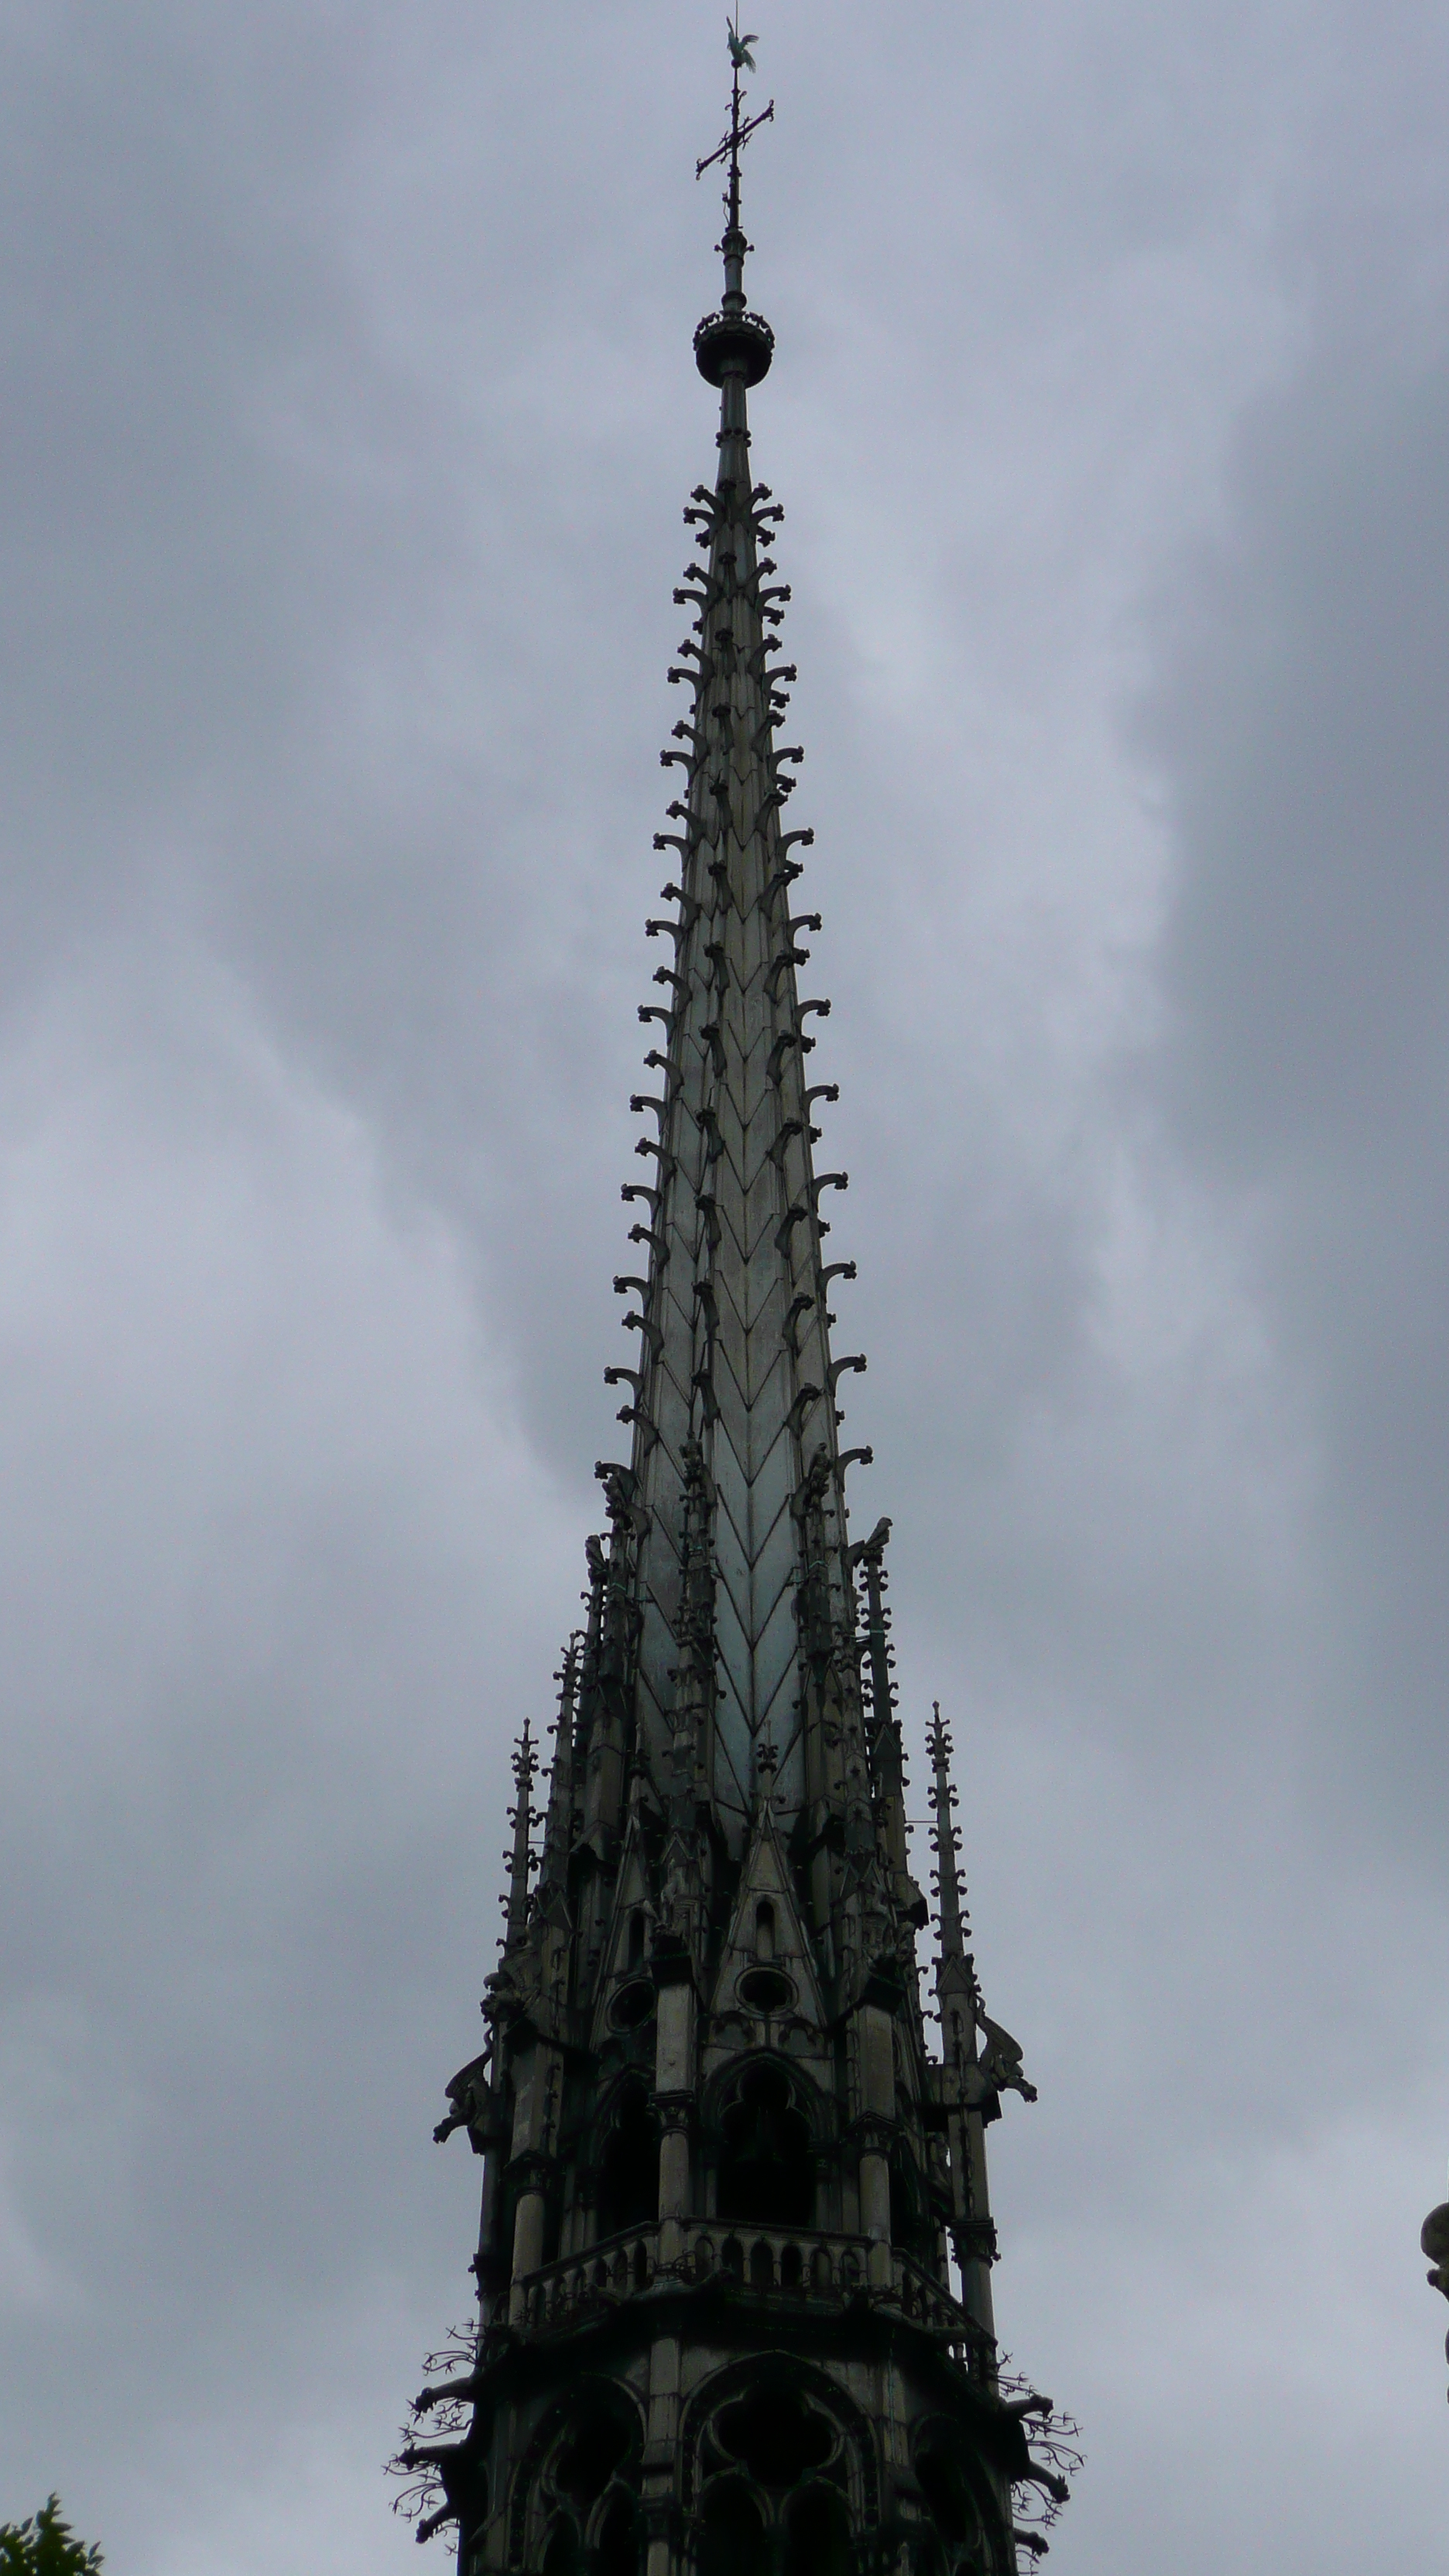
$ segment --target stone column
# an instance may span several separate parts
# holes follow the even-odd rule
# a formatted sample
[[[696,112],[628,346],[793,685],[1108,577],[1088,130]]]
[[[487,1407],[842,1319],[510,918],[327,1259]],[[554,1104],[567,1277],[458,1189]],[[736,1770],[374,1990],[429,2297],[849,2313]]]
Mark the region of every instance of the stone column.
[[[659,2207],[660,2223],[660,2265],[666,2267],[681,2260],[685,2241],[683,2223],[690,2215],[690,2142],[687,2107],[669,2103],[661,2108],[663,2131],[661,2139]]]
[[[860,2076],[863,2113],[859,2170],[861,2232],[869,2239],[868,2274],[872,2286],[889,2287],[891,2275],[889,2162],[889,2127],[895,2108],[893,2033],[889,2014],[880,2005],[865,2003],[860,2010]]]
[[[500,2147],[492,2143],[484,2153],[478,2243],[472,2267],[478,2290],[480,2325],[486,2326],[491,2319],[495,2295],[501,2283],[501,2257],[505,2250],[495,2244],[499,2215],[502,2157]]]
[[[510,2172],[518,2191],[515,2210],[509,2319],[514,2325],[522,2321],[525,2297],[523,2283],[542,2266],[550,2159],[547,2153],[550,2127],[552,2052],[536,2043],[520,2052],[515,2067],[515,2099]]]
[[[887,2154],[881,2151],[881,2142],[876,2140],[863,2146],[859,2162],[861,2217],[861,2231],[869,2240],[868,2277],[872,2287],[889,2287],[891,2279],[890,2207],[889,2166]]]
[[[653,1965],[657,1990],[655,2097],[661,2128],[659,2191],[659,2264],[664,2270],[684,2259],[686,2222],[693,2213],[691,2139],[693,2112],[695,1999],[691,1967],[687,1954],[657,1948]]]
[[[672,2499],[666,2504],[645,2504],[645,2523],[647,2539],[646,2576],[674,2576],[674,2571],[682,2562],[675,2544],[675,2536],[679,2520],[678,2510]]]
[[[646,2576],[673,2576],[681,2561],[678,2489],[678,2445],[681,2404],[681,2346],[676,2338],[666,2335],[655,2342],[651,2351],[648,2427],[643,2467],[643,2506],[647,2543]]]
[[[515,2211],[511,2288],[509,2302],[509,2322],[516,2325],[524,2321],[527,2281],[542,2265],[547,2201],[541,2159],[530,2159]]]

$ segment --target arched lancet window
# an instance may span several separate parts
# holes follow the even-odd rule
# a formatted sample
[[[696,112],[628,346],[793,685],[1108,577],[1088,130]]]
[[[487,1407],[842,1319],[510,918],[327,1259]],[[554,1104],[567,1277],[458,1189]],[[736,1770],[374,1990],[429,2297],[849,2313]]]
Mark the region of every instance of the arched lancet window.
[[[852,2559],[848,2514],[842,2497],[827,2486],[815,2485],[806,2488],[786,2509],[782,2576],[851,2576]]]
[[[549,2531],[542,2563],[542,2576],[580,2576],[580,2545],[577,2527],[570,2516],[563,2514],[556,2517]]]
[[[731,2374],[735,2393],[725,2394],[701,2425],[699,2458],[704,2472],[701,2507],[693,2537],[692,2576],[857,2576],[852,2535],[852,2447],[833,2414],[789,2367],[777,2364]]]
[[[724,2409],[717,2421],[717,2437],[722,2450],[767,2491],[782,2492],[825,2464],[832,2450],[832,2428],[821,2414],[803,2402],[788,2386],[777,2384],[742,2397]]]
[[[747,2068],[723,2117],[718,2198],[720,2220],[744,2225],[810,2226],[814,2210],[814,2183],[808,2125],[795,2106],[788,2078],[779,2066],[764,2060]]]
[[[636,1969],[642,1965],[645,1953],[646,1929],[645,1914],[643,1908],[637,1908],[631,1913],[628,1935],[628,1967]]]
[[[981,2516],[962,2461],[959,2442],[948,2425],[933,2426],[915,2455],[917,2476],[936,2530],[945,2545],[946,2560],[958,2576],[973,2576],[990,2565]]]
[[[597,2542],[592,2557],[594,2576],[637,2576],[640,2551],[639,2519],[634,2499],[621,2492],[609,2497],[600,2519]]]
[[[889,2164],[890,2222],[892,2243],[916,2255],[920,2261],[929,2263],[935,2250],[933,2228],[923,2213],[919,2178],[911,2160],[897,2147],[892,2153]]]
[[[624,2461],[631,2445],[628,2417],[614,2407],[597,2403],[580,2407],[554,2460],[551,2474],[554,2487],[580,2513],[587,2513]]]
[[[659,2129],[643,2088],[632,2083],[623,2091],[599,2165],[598,2233],[602,2238],[632,2227],[653,2224],[658,2218],[659,2168]]]
[[[756,1910],[754,1951],[756,1959],[766,1965],[773,1964],[775,1957],[775,1916],[773,1906],[767,1901],[761,1901]]]
[[[764,2525],[758,2508],[743,2485],[728,2481],[714,2485],[706,2496],[700,2514],[697,2562],[698,2576],[760,2576],[767,2563]]]
[[[547,2422],[532,2491],[518,2501],[525,2517],[521,2535],[522,2563],[539,2576],[640,2576],[637,2495],[643,2432],[636,2409],[622,2392],[603,2381],[584,2379]]]

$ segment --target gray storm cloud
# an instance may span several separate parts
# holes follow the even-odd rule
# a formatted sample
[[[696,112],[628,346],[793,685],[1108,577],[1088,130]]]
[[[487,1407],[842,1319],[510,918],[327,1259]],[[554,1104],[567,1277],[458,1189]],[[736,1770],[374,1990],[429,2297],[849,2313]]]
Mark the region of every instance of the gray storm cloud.
[[[474,2173],[428,2139],[492,1960],[509,1738],[548,1711],[603,1453],[634,1088],[685,496],[714,456],[688,335],[712,288],[717,209],[690,172],[723,107],[718,11],[628,7],[135,6],[119,18],[28,0],[3,25],[4,857],[0,880],[0,1370],[5,1796],[0,1812],[0,2520],[58,2488],[117,2576],[276,2576],[414,2564],[379,2472],[426,2349],[467,2306]],[[1089,2464],[1052,2559],[1082,2576],[1431,2565],[1442,2520],[1442,2334],[1415,2249],[1449,2146],[1443,1814],[1445,703],[1449,511],[1443,21],[1426,9],[1059,5],[1034,14],[793,2],[760,47],[778,115],[751,168],[752,287],[780,335],[754,453],[789,514],[782,540],[828,1027],[852,1344],[871,1354],[850,1427],[877,1455],[863,1509],[890,1511],[908,1729],[941,1697],[963,1755],[966,1858],[987,2000],[1023,2038],[1042,2101],[996,2132],[1006,2339],[1085,2428]]]

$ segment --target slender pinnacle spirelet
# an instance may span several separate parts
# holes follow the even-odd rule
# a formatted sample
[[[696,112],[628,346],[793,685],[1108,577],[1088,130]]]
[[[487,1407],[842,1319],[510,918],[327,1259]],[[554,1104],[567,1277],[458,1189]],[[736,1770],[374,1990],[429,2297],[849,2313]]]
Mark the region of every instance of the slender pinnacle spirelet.
[[[506,1946],[511,1949],[523,1940],[528,1921],[530,1880],[532,1865],[532,1786],[537,1772],[537,1759],[528,1721],[527,1717],[512,1761],[516,1800],[508,1815],[514,1828],[509,1864],[509,1884],[506,1909]]]
[[[966,1956],[964,1919],[957,1862],[961,1834],[953,1821],[957,1795],[949,1774],[952,1741],[942,1721],[939,1701],[933,1703],[933,1718],[927,1741],[934,1781],[928,1795],[933,1814],[933,1838],[937,1873],[941,1957],[959,1960]]]

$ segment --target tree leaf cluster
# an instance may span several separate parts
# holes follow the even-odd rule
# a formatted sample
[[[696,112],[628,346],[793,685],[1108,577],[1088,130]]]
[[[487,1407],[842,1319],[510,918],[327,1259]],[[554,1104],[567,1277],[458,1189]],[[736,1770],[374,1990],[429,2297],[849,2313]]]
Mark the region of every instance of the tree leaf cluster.
[[[62,2514],[58,2495],[53,2492],[38,2512],[20,2524],[0,2523],[0,2576],[97,2576],[104,2563],[99,2548],[79,2542]]]

